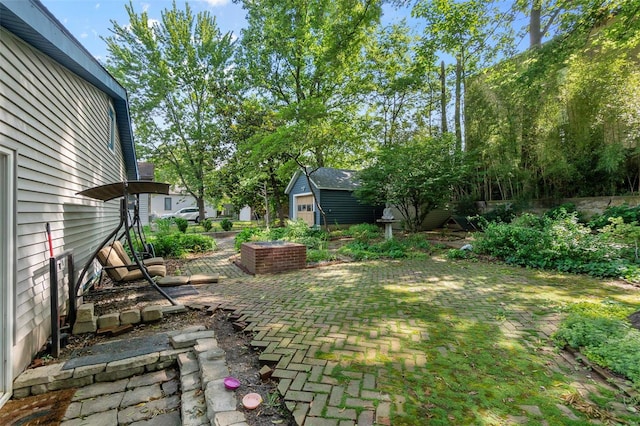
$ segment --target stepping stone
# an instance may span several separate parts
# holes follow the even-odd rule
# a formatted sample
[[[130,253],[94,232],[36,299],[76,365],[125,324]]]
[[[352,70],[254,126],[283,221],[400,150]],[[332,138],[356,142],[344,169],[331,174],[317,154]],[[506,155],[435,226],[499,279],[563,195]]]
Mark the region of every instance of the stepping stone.
[[[165,276],[158,280],[157,283],[160,287],[178,286],[183,285],[189,284],[189,276]]]
[[[189,281],[190,284],[200,284],[217,283],[219,280],[219,276],[217,275],[195,274],[190,276]]]

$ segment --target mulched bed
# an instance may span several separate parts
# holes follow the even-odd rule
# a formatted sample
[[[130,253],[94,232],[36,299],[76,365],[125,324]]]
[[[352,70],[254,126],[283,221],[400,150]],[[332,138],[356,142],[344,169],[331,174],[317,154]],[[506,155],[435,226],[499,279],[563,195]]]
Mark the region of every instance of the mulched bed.
[[[76,389],[67,389],[62,391],[50,392],[42,395],[38,395],[16,400],[9,400],[0,410],[0,425],[11,426],[54,425],[60,423],[71,401]]]

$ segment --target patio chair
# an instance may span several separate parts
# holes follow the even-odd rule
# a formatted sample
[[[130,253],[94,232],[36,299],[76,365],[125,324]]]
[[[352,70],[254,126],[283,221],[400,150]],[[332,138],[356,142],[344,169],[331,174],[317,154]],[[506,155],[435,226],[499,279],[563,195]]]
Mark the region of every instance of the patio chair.
[[[116,240],[110,245],[117,254],[125,265],[136,265],[129,256],[124,248],[123,244],[118,240]],[[164,265],[165,263],[163,257],[151,257],[153,258],[142,259],[143,263],[147,266],[156,265]]]
[[[125,264],[117,253],[112,247],[108,246],[101,249],[97,254],[97,258],[110,278],[115,282],[125,282],[139,280],[144,278],[143,272],[140,269],[136,264]],[[156,276],[164,277],[166,274],[166,268],[164,264],[162,265],[150,265],[146,266],[149,276],[153,277]]]

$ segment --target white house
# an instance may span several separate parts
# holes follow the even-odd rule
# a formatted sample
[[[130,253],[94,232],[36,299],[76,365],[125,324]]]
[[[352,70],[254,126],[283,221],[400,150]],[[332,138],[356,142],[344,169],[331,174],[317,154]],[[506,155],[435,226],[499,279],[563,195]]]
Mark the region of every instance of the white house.
[[[103,184],[137,179],[138,175],[126,92],[117,82],[38,0],[0,0],[0,144],[0,406],[11,396],[13,379],[28,366],[34,356],[44,345],[51,332],[50,304],[49,255],[45,225],[51,224],[53,255],[72,249],[77,272],[81,269],[96,246],[119,222],[119,200],[104,203],[76,195],[80,191]],[[65,313],[68,297],[67,286],[61,283],[58,304]]]

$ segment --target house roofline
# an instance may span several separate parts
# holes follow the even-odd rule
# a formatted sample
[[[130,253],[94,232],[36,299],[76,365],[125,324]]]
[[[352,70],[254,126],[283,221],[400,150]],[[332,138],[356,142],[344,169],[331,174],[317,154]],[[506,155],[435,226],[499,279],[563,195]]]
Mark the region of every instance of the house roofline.
[[[108,95],[112,99],[117,118],[118,130],[122,146],[128,180],[138,180],[138,173],[133,135],[131,126],[127,92],[113,77],[51,13],[39,0],[0,0],[0,26],[41,52]]]
[[[345,191],[349,192],[354,190],[351,189],[333,187],[327,186],[320,186],[313,180],[313,176],[310,176],[310,180],[314,187],[319,190],[326,190]],[[301,169],[296,170],[296,171],[285,189],[284,194],[289,195],[294,186],[302,171]],[[353,170],[341,169],[337,169],[346,171],[353,172]]]

